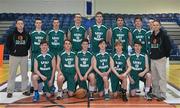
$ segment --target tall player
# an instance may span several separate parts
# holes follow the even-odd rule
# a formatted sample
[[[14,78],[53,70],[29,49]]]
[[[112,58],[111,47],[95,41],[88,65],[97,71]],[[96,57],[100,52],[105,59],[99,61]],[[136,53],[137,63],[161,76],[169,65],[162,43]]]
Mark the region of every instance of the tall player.
[[[114,53],[112,57],[113,57],[114,63],[114,68],[112,68],[112,72],[113,72],[111,75],[111,84],[113,95],[116,99],[117,97],[118,90],[119,91],[123,92],[122,93],[122,97],[123,101],[128,101],[126,93],[127,89],[127,76],[128,74],[131,70],[131,66],[130,61],[128,57],[127,53],[123,52],[123,45],[120,41],[116,41],[115,44],[116,53]],[[120,86],[119,84],[119,80],[121,83],[121,84]],[[120,87],[121,86],[121,89]]]
[[[113,67],[113,60],[110,55],[106,52],[106,41],[104,40],[100,40],[98,45],[100,49],[99,53],[96,54],[94,58],[93,56],[93,67],[97,74],[96,75],[96,83],[100,98],[101,97],[103,96],[103,92],[104,94],[104,98],[105,100],[109,100],[110,99],[109,92],[109,80],[108,82],[109,76],[110,71],[111,73],[111,67]]]
[[[35,21],[35,30],[30,33],[31,41],[31,73],[32,71],[31,77],[31,79],[34,74],[34,59],[37,55],[38,54],[40,53],[40,43],[42,40],[46,40],[46,34],[42,29],[42,20],[40,18],[36,18]],[[32,89],[34,88],[31,88],[31,91],[34,91]]]
[[[48,35],[49,47],[50,52],[53,53],[57,58],[57,56],[63,49],[63,45],[64,41],[66,38],[66,36],[63,30],[59,29],[59,27],[60,23],[58,18],[54,18],[53,21],[53,29],[49,31]]]
[[[116,19],[116,25],[117,26],[113,27],[112,32],[112,46],[114,46],[115,42],[119,40],[120,41],[122,42],[123,48],[123,52],[128,53],[128,45],[132,45],[132,35],[130,29],[124,25],[124,18],[122,16],[118,16]]]
[[[98,45],[99,41],[103,39],[104,40],[105,40],[110,43],[110,40],[111,30],[103,24],[103,13],[101,12],[97,12],[95,15],[96,22],[89,30],[89,37],[91,42],[90,45],[91,43],[91,48],[92,52],[96,54],[97,53],[99,52],[99,48]]]
[[[92,72],[93,66],[92,67],[93,61],[92,63],[93,58],[92,60],[93,56],[92,53],[88,51],[88,46],[89,44],[88,39],[83,39],[81,43],[82,50],[77,53],[76,64],[76,70],[79,77],[78,83],[79,85],[79,87],[81,87],[87,90],[89,89],[90,95],[90,99],[93,99],[93,93],[95,90],[95,82],[96,84],[95,74]],[[89,82],[89,88],[87,88],[87,82],[86,84],[87,79]]]
[[[141,50],[142,47],[141,42],[137,41],[135,41],[134,44],[134,49],[135,51],[132,55],[131,53],[130,60],[132,69],[130,73],[130,94],[131,96],[135,96],[136,94],[136,89],[140,88],[139,87],[139,80],[143,80],[141,81],[145,82],[145,98],[148,100],[152,100],[152,97],[149,91],[150,91],[150,88],[152,84],[151,74],[149,72],[148,58],[146,54],[142,53]]]
[[[76,53],[81,50],[81,41],[85,38],[87,38],[87,32],[85,28],[82,24],[82,17],[80,13],[76,13],[78,14],[75,14],[74,19],[74,25],[71,27],[70,28],[68,32],[68,40],[69,38],[72,42],[72,50],[76,52]]]
[[[62,87],[64,83],[64,81],[67,81],[68,96],[73,96],[76,89],[77,73],[76,75],[75,64],[75,60],[76,56],[74,52],[71,51],[72,45],[70,40],[66,39],[65,38],[64,45],[64,51],[57,56],[57,69],[58,73],[57,80],[58,90],[57,99],[62,99],[63,97],[63,92]]]
[[[146,48],[147,48],[146,45],[146,40],[145,33],[146,35],[146,30],[142,28],[142,18],[140,16],[136,16],[138,17],[135,17],[134,22],[135,28],[132,33],[132,37],[133,41],[132,39],[133,43],[136,41],[140,41],[142,45],[141,53],[142,52],[143,53],[147,53]]]
[[[36,56],[34,66],[34,70],[35,74],[33,76],[32,80],[34,88],[34,92],[33,101],[35,102],[39,101],[40,95],[39,97],[38,86],[38,82],[43,82],[44,84],[44,93],[45,93],[47,97],[51,97],[51,93],[53,85],[55,73],[55,66],[56,68],[55,62],[55,58],[53,54],[49,52],[48,51],[48,42],[46,40],[42,40],[40,44],[41,52]]]

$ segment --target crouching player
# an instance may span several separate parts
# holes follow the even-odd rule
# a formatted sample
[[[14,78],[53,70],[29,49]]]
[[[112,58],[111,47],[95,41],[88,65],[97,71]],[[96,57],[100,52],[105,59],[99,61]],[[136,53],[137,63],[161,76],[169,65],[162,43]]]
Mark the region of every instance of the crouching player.
[[[116,53],[115,54],[114,53],[112,57],[114,61],[114,68],[112,68],[112,72],[113,72],[111,75],[111,85],[114,98],[117,98],[117,94],[119,90],[122,94],[122,97],[123,101],[128,101],[126,93],[127,89],[127,75],[131,70],[131,65],[127,54],[122,51],[123,47],[121,42],[120,41],[116,41],[115,44]],[[121,83],[121,85],[119,85],[119,80]]]
[[[110,71],[111,73],[111,68],[113,64],[113,60],[110,55],[106,52],[106,45],[107,47],[105,40],[100,40],[98,45],[100,49],[99,53],[96,54],[94,58],[93,56],[93,67],[96,72],[96,83],[100,98],[101,97],[103,96],[103,90],[104,92],[104,98],[105,100],[109,100],[110,99],[109,92],[109,80],[108,82],[109,76]]]
[[[135,96],[136,94],[136,89],[140,88],[139,87],[139,80],[143,81],[144,83],[145,81],[145,98],[148,100],[152,100],[152,99],[151,95],[149,91],[150,91],[150,86],[152,85],[151,74],[147,72],[149,72],[148,58],[146,54],[142,53],[141,54],[141,49],[142,47],[141,42],[137,41],[135,41],[134,44],[134,48],[135,52],[134,53],[130,55],[130,60],[132,69],[130,73],[130,94],[131,96]]]
[[[57,56],[57,69],[58,73],[57,80],[58,90],[57,99],[62,99],[63,97],[63,92],[62,87],[65,81],[67,81],[68,96],[73,96],[76,89],[77,73],[76,75],[75,64],[75,60],[76,56],[74,52],[71,51],[72,45],[70,40],[66,39],[65,38],[64,45],[64,51]]]
[[[35,74],[33,76],[32,83],[33,81],[34,88],[34,92],[33,101],[36,102],[39,100],[40,96],[39,97],[38,86],[38,82],[44,82],[44,93],[45,93],[47,97],[51,97],[51,92],[50,94],[51,90],[52,92],[54,79],[55,71],[55,59],[52,53],[48,52],[48,42],[46,40],[42,40],[40,44],[41,53],[37,55],[35,59],[33,60],[35,61],[34,64],[34,68]]]
[[[80,85],[78,86],[87,90],[87,85],[86,80],[90,81],[89,82],[89,88],[88,88],[90,93],[90,97],[89,97],[91,100],[95,98],[93,98],[93,93],[95,90],[95,75],[92,71],[93,67],[92,66],[92,56],[93,58],[92,52],[91,54],[88,50],[88,43],[89,45],[88,39],[83,39],[81,43],[82,50],[77,53],[76,62],[76,70],[79,77],[78,84]]]

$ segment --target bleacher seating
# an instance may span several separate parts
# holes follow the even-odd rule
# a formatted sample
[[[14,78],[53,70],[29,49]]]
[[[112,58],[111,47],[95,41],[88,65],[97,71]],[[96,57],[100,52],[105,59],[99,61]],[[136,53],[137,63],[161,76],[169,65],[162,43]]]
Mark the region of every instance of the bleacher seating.
[[[52,29],[52,22],[54,17],[57,17],[60,21],[60,28],[62,28],[66,33],[68,30],[68,29],[73,23],[74,14],[43,14],[25,13],[0,13],[0,21],[14,21],[14,23],[6,31],[3,35],[3,40],[1,37],[0,39],[0,43],[5,43],[6,39],[8,33],[12,32],[15,26],[15,20],[19,18],[20,18],[24,19],[25,25],[26,30],[30,32],[30,31],[34,30],[34,20],[36,17],[40,17],[42,19],[43,23],[42,29],[46,31]],[[135,28],[134,27],[133,22],[134,24],[134,17],[137,16],[142,16],[143,20],[143,28],[148,29],[147,23],[149,18],[153,18],[158,19],[162,21],[169,22],[175,22],[180,25],[180,14],[178,13],[172,13],[154,14],[115,14],[105,13],[103,16],[104,20],[104,24],[108,26],[109,27],[113,27],[116,23],[116,18],[118,15],[122,15],[125,19],[125,25],[131,29]],[[176,44],[175,45],[173,41],[170,43],[172,43],[173,49],[171,53],[171,60],[177,59],[179,57],[180,60],[180,51]],[[95,23],[95,18],[93,17],[90,19],[85,18],[87,17],[83,17],[82,20],[83,25],[88,29],[90,27]],[[111,51],[111,47],[109,46],[108,45],[108,50]],[[5,48],[5,55],[7,54],[7,50]]]

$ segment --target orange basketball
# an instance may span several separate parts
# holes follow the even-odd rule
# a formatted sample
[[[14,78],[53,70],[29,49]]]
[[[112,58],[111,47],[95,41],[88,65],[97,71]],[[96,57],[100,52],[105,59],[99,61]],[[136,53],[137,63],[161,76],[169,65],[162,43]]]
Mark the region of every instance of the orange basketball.
[[[82,88],[78,88],[75,93],[74,96],[75,98],[82,99],[86,97],[87,92],[88,91]]]

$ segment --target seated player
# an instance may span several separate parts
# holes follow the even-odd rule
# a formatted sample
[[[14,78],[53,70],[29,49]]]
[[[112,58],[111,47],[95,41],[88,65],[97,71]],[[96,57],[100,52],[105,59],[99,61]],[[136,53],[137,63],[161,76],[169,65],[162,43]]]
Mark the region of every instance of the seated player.
[[[71,51],[71,49],[72,45],[70,40],[66,39],[65,38],[64,45],[64,51],[57,56],[57,68],[58,74],[57,79],[58,91],[57,98],[58,100],[63,98],[63,92],[62,87],[65,81],[67,81],[68,96],[73,96],[76,89],[77,73],[76,75],[75,64],[75,60],[76,56],[74,52]]]
[[[48,52],[48,42],[46,40],[42,40],[40,44],[41,53],[37,55],[35,59],[33,60],[35,61],[34,64],[34,70],[35,74],[33,76],[32,81],[34,88],[34,92],[33,101],[36,102],[39,100],[40,96],[39,97],[38,86],[38,82],[43,82],[44,84],[44,92],[47,97],[51,97],[51,92],[50,94],[51,90],[52,92],[54,79],[55,71],[55,58],[52,53]]]
[[[142,47],[141,42],[137,41],[135,41],[134,44],[134,48],[135,52],[134,53],[130,55],[130,59],[132,70],[131,70],[129,78],[130,78],[130,94],[131,96],[135,96],[136,94],[136,89],[140,88],[139,87],[139,80],[143,81],[144,83],[145,81],[145,98],[148,100],[152,100],[152,98],[149,91],[150,91],[150,88],[152,84],[151,75],[152,74],[148,73],[149,71],[148,58],[146,54],[142,53],[141,54],[141,49]]]
[[[121,42],[120,41],[116,41],[115,44],[116,53],[115,54],[114,53],[112,57],[114,61],[114,68],[112,68],[112,72],[113,72],[111,75],[111,84],[113,95],[116,99],[117,98],[117,94],[119,90],[122,94],[122,97],[123,101],[128,101],[126,93],[127,89],[127,75],[131,70],[131,66],[127,53],[124,53],[123,50],[123,46]],[[121,83],[121,85],[119,85],[119,80]]]
[[[94,58],[93,56],[93,67],[96,72],[96,83],[100,98],[101,97],[103,96],[103,90],[104,92],[104,98],[105,100],[109,100],[110,99],[109,92],[109,80],[108,82],[109,76],[110,71],[111,73],[111,68],[113,64],[113,61],[111,57],[106,51],[106,41],[104,40],[100,40],[98,45],[100,49],[99,53],[96,54]]]
[[[95,90],[95,75],[92,71],[93,67],[92,66],[92,56],[93,58],[92,52],[91,54],[88,50],[88,43],[89,45],[88,39],[83,39],[81,43],[82,50],[77,53],[76,64],[76,70],[79,77],[78,84],[80,85],[78,86],[87,90],[87,85],[86,80],[90,81],[89,82],[89,89],[88,87],[90,94],[90,99],[93,99],[93,93]]]

